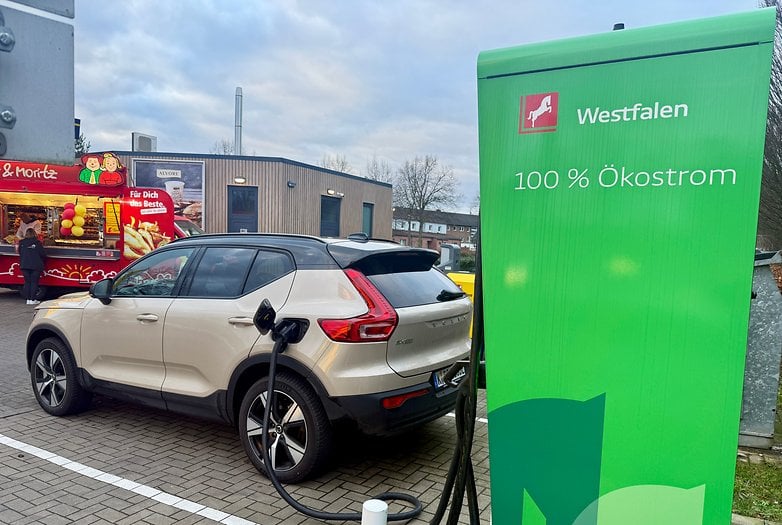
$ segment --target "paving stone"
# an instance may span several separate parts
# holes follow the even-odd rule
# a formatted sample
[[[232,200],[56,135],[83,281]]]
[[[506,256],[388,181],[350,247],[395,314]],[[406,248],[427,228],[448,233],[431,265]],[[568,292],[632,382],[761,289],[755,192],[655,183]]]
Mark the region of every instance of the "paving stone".
[[[4,505],[0,505],[0,523],[13,523],[23,518],[24,514],[21,513],[9,508]]]

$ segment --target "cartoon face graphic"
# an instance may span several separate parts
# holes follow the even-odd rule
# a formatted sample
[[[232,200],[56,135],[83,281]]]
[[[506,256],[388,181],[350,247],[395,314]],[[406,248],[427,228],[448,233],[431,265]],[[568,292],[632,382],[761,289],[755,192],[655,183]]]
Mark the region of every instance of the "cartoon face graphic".
[[[106,156],[104,160],[104,166],[103,166],[106,171],[113,172],[118,169],[118,161],[115,157],[111,156]]]
[[[87,168],[93,171],[100,169],[100,162],[98,158],[90,156],[86,161],[86,165],[85,163],[86,168]]]

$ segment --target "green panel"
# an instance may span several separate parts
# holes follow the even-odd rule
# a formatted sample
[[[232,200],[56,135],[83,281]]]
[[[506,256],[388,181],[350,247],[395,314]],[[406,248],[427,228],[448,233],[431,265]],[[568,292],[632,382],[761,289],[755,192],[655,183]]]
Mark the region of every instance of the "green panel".
[[[743,374],[775,12],[771,8],[733,16],[595,36],[482,54],[478,72],[494,75],[479,80],[483,274],[493,510],[495,523],[515,523],[542,514],[550,525],[578,520],[579,525],[647,523],[622,513],[644,508],[678,508],[684,523],[729,523]],[[540,72],[540,56],[565,67]],[[540,449],[547,443],[571,461],[567,466],[552,451]],[[594,57],[613,57],[609,62],[595,63]],[[537,126],[524,119],[536,112]],[[523,510],[526,500],[536,508]],[[569,481],[556,484],[556,475]]]
[[[530,516],[531,510],[522,507],[522,500],[518,497],[520,486],[526,495],[524,506],[530,500],[534,500],[535,510],[532,514],[545,516],[547,525],[571,525],[599,496],[600,467],[605,396],[600,396],[585,402],[562,399],[530,399],[501,407],[491,414],[491,432],[513,437],[512,439],[493,441],[491,454],[501,457],[502,461],[492,461],[491,472],[493,479],[501,481],[492,484],[492,510],[495,516]]]

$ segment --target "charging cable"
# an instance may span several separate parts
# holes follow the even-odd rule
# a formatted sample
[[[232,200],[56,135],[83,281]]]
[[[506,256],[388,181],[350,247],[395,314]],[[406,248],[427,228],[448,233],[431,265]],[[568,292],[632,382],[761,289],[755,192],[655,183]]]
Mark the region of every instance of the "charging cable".
[[[466,493],[471,525],[480,525],[477,492],[471,456],[477,407],[477,392],[479,383],[484,381],[481,371],[483,366],[484,344],[480,238],[476,250],[476,267],[473,303],[473,334],[469,360],[457,362],[446,374],[445,380],[453,385],[454,376],[466,367],[466,374],[458,385],[455,410],[456,418],[457,442],[438,507],[430,525],[440,525],[450,502],[447,525],[457,525]],[[279,494],[289,505],[302,514],[321,520],[350,521],[362,521],[362,513],[333,513],[310,508],[296,501],[285,489],[277,477],[269,456],[268,432],[276,371],[277,356],[287,348],[289,341],[296,340],[300,328],[295,320],[284,319],[273,326],[272,335],[275,342],[270,359],[266,403],[264,408],[261,452],[267,476]],[[413,496],[404,493],[386,492],[373,498],[384,501],[404,501],[410,503],[414,508],[408,511],[387,515],[387,521],[405,521],[419,516],[423,509],[421,502]]]
[[[441,523],[450,500],[450,509],[446,525],[454,525],[458,523],[466,490],[470,525],[480,524],[477,492],[471,456],[477,408],[477,391],[480,382],[485,388],[485,375],[481,372],[484,368],[484,342],[481,258],[480,238],[477,234],[475,285],[473,299],[473,331],[469,362],[460,361],[461,367],[454,365],[446,375],[445,380],[450,381],[465,366],[466,374],[459,385],[455,409],[457,438],[455,450],[437,510],[430,524],[437,525]]]
[[[275,326],[272,333],[275,343],[270,360],[269,376],[265,408],[264,407],[262,442],[262,454],[266,472],[268,477],[279,494],[289,505],[299,512],[311,517],[322,520],[362,521],[362,513],[333,513],[310,508],[296,501],[285,489],[276,477],[269,455],[268,433],[265,429],[269,428],[271,401],[273,397],[277,356],[285,350],[292,335],[298,328],[294,322],[283,320]],[[408,494],[392,492],[387,492],[374,497],[374,499],[386,501],[398,500],[408,502],[414,506],[413,510],[387,515],[387,521],[406,521],[418,516],[423,510],[422,505],[418,499]]]

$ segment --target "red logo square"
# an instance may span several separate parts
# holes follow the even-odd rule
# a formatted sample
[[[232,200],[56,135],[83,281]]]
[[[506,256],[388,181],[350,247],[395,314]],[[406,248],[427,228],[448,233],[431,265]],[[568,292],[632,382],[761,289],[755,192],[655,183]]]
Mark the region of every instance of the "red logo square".
[[[526,133],[547,132],[556,131],[558,115],[558,92],[550,92],[523,96],[522,95],[520,103],[519,133]]]

